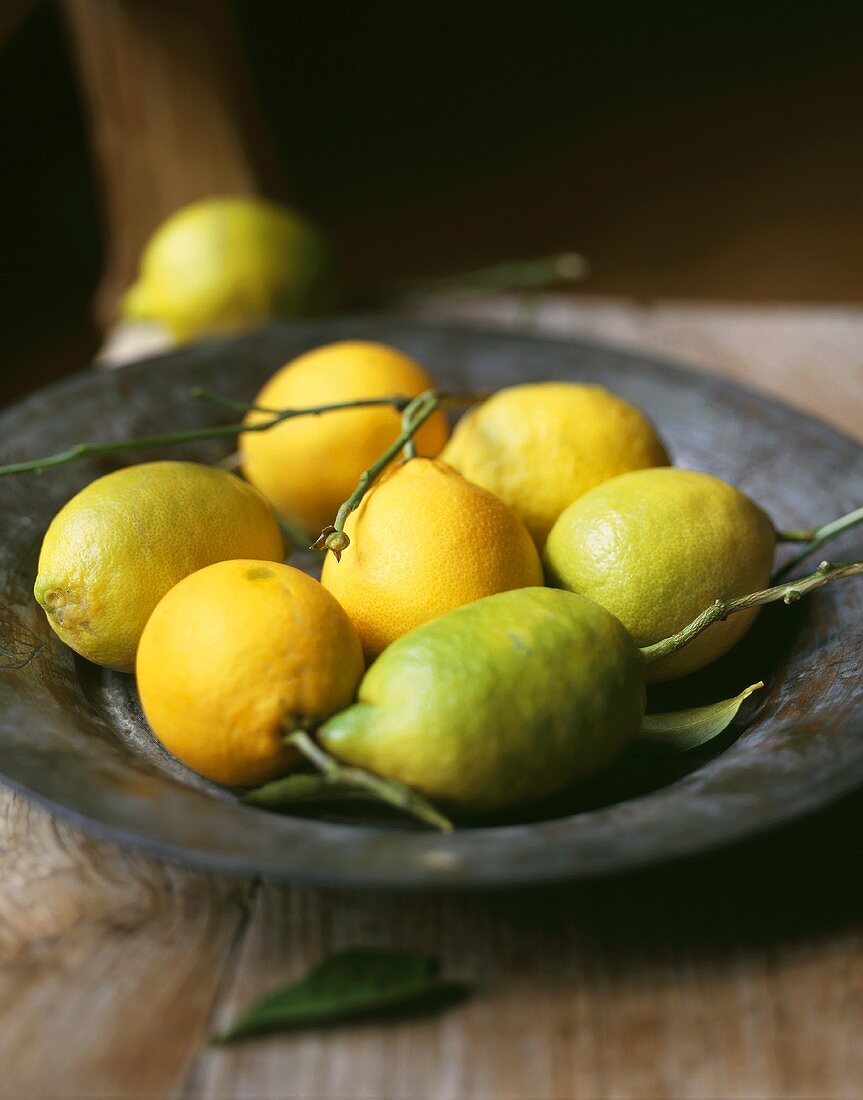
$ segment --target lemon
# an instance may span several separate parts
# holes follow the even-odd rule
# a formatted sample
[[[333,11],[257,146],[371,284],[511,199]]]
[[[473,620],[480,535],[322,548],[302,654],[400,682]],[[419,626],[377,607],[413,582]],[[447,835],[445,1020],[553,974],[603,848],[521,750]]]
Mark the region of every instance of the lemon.
[[[155,605],[170,588],[189,573],[222,559],[246,556],[282,561],[285,544],[270,506],[256,490],[228,472],[191,462],[161,461],[130,466],[99,478],[73,497],[52,520],[42,544],[34,592],[56,634],[72,649],[97,664],[124,671],[132,670],[140,634]]]
[[[241,435],[240,448],[245,476],[265,494],[279,512],[317,531],[334,520],[339,507],[352,494],[363,471],[376,461],[398,435],[401,428],[400,415],[387,406],[343,410],[288,420],[265,432]],[[386,345],[369,341],[341,341],[313,349],[289,362],[270,379],[254,401],[265,408],[305,408],[360,399],[390,396],[413,397],[435,385],[423,368],[407,354]],[[449,434],[445,415],[437,410],[423,425],[415,438],[418,454],[434,456],[441,450]],[[250,413],[248,423],[265,421],[266,414]]]
[[[256,326],[271,317],[294,317],[316,312],[327,306],[332,295],[327,249],[319,233],[306,220],[285,208],[257,198],[212,198],[183,207],[167,219],[153,234],[143,253],[138,281],[127,292],[121,308],[124,319],[153,321],[162,324],[179,343],[209,333],[232,333]]]
[[[494,495],[468,481],[442,462],[417,457],[395,468],[368,492],[357,509],[348,519],[344,530],[351,542],[339,561],[329,554],[324,563],[321,581],[344,607],[358,631],[367,657],[371,659],[397,638],[417,626],[459,606],[501,591],[543,583],[540,559],[526,528],[510,509]]]
[[[767,515],[739,489],[706,473],[667,468],[630,472],[601,484],[566,509],[554,525],[545,548],[545,561],[551,582],[599,602],[623,622],[639,646],[650,645],[680,630],[717,599],[737,598],[768,585],[775,547],[775,532]],[[712,626],[685,649],[651,666],[650,680],[670,679],[703,667],[730,649],[751,626],[759,609],[754,608]]]
[[[495,493],[519,515],[541,548],[557,517],[570,503],[601,482],[629,470],[668,464],[668,456],[652,425],[637,408],[599,386],[547,382],[515,386],[501,390],[469,413],[459,422],[441,457],[470,480]]]
[[[364,669],[359,641],[345,613],[317,581],[293,567],[266,561],[234,560],[215,563],[184,578],[161,599],[143,630],[137,658],[138,689],[145,714],[155,734],[172,754],[205,777],[230,785],[253,786],[278,776],[296,761],[296,752],[284,746],[285,735],[297,728],[310,729],[351,702]]]
[[[591,601],[563,591],[534,587],[493,595],[453,611],[405,635],[386,649],[362,679],[356,704],[331,718],[317,733],[323,746],[340,760],[402,782],[446,806],[465,813],[496,810],[544,797],[587,777],[614,759],[636,736],[645,705],[644,663],[630,635],[615,617]]]

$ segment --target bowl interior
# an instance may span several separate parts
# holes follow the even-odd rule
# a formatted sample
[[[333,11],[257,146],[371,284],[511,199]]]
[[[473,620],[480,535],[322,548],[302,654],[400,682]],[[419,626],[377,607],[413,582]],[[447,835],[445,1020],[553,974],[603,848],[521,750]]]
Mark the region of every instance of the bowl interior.
[[[273,814],[238,805],[235,794],[197,777],[164,752],[145,724],[130,677],[100,670],[75,656],[55,638],[31,595],[41,537],[55,511],[85,483],[122,463],[158,456],[139,452],[0,480],[0,508],[5,536],[0,554],[0,778],[98,830],[173,857],[222,869],[312,881],[362,885],[501,884],[589,876],[707,849],[789,819],[842,794],[863,779],[863,703],[858,692],[863,640],[863,584],[835,585],[794,608],[768,607],[737,649],[699,675],[651,689],[650,710],[672,709],[727,697],[760,678],[767,683],[723,736],[697,752],[672,757],[633,750],[588,785],[507,817],[465,823],[452,837],[440,837],[376,813]],[[491,389],[526,380],[563,379],[598,382],[636,402],[655,420],[678,465],[710,471],[737,484],[763,505],[778,526],[812,526],[858,506],[863,485],[863,449],[815,421],[739,388],[656,360],[604,347],[378,317],[274,327],[231,343],[196,347],[110,373],[81,376],[36,395],[3,414],[0,453],[4,461],[50,453],[82,440],[122,438],[227,420],[224,412],[190,399],[192,385],[249,400],[273,369],[304,349],[347,335],[386,340],[417,356],[445,388]],[[171,453],[211,462],[226,454],[226,446],[209,441]],[[830,556],[863,556],[863,539],[851,531]],[[318,563],[309,555],[298,560],[313,572]]]

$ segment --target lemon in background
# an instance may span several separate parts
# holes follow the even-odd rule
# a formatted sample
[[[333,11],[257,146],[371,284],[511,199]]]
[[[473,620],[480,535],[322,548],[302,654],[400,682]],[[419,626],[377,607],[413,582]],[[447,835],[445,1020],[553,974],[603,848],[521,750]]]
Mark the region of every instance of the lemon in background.
[[[147,243],[141,260],[139,278],[126,294],[120,310],[124,319],[157,322],[166,328],[177,342],[185,342],[209,333],[231,333],[254,327],[270,318],[303,316],[327,310],[334,297],[328,250],[321,235],[308,221],[282,206],[256,198],[212,198],[183,207],[164,221]]]

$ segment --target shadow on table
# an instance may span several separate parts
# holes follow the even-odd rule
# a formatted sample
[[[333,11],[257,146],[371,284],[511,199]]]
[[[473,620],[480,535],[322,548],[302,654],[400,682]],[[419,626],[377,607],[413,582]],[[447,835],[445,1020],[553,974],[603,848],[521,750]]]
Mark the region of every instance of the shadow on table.
[[[860,922],[863,917],[863,867],[860,838],[863,834],[863,794],[856,794],[813,817],[721,852],[705,855],[664,867],[586,883],[487,895],[483,903],[518,927],[561,931],[577,926],[601,941],[650,943],[670,940],[680,944],[714,946],[808,937]]]

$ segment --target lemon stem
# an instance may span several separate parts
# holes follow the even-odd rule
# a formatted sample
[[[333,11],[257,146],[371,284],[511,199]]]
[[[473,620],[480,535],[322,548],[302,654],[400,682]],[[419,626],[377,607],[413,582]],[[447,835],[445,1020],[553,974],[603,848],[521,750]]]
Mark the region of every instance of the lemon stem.
[[[390,285],[394,291],[410,297],[441,293],[453,296],[469,296],[488,292],[541,291],[551,286],[574,282],[584,277],[589,271],[589,263],[580,253],[564,252],[536,258],[499,263],[476,270],[432,278],[403,281]]]
[[[776,537],[778,542],[801,542],[806,544],[775,573],[773,580],[779,580],[789,573],[808,556],[818,550],[828,541],[843,532],[863,523],[863,506],[820,527],[806,530],[776,531]]]
[[[414,434],[410,431],[411,425],[411,406],[409,406],[402,411],[402,430],[403,434],[408,434],[408,438],[403,450],[403,457],[406,462],[416,456],[416,444]]]
[[[221,395],[203,388],[196,387],[189,390],[190,396],[224,408],[246,412],[257,412],[277,416],[281,419],[286,419],[285,413],[292,415],[317,415],[341,409],[369,407],[391,406],[398,411],[403,410],[413,399],[400,395],[392,395],[363,399],[358,399],[301,410],[287,410],[246,402]]]
[[[661,641],[641,648],[642,657],[649,663],[662,659],[682,649],[715,623],[723,621],[733,614],[759,606],[779,601],[790,604],[832,581],[855,575],[863,574],[863,561],[843,563],[831,563],[824,560],[813,573],[794,581],[781,584],[735,599],[725,600],[719,599],[680,631]]]
[[[401,432],[377,460],[361,474],[355,489],[348,499],[340,506],[333,524],[325,528],[311,548],[331,551],[338,561],[343,551],[351,544],[344,530],[347,518],[359,505],[366,493],[389,463],[410,443],[418,430],[448,395],[443,395],[435,390],[428,390],[421,393],[411,400],[403,411],[403,426]],[[475,400],[474,395],[465,395],[465,401]]]
[[[387,406],[402,410],[418,399],[394,395],[377,398],[357,399],[304,408],[270,409],[236,401],[200,390],[192,390],[192,394],[208,401],[244,411],[257,411],[272,413],[271,419],[252,424],[242,423],[198,428],[132,439],[93,443],[78,443],[61,452],[35,459],[0,466],[0,477],[27,472],[38,472],[89,458],[111,456],[118,453],[162,447],[230,437],[249,432],[266,432],[281,422],[297,417],[318,415],[346,409]],[[463,394],[444,394],[434,391],[436,402],[469,403],[484,399],[485,395]],[[434,409],[430,409],[411,430],[415,431]],[[401,438],[396,453],[406,440]]]
[[[374,463],[361,474],[355,489],[349,498],[340,506],[333,526],[337,532],[343,532],[345,523],[351,512],[356,509],[370,487],[387,466],[412,439],[418,430],[439,406],[441,397],[435,390],[428,390],[418,395],[404,409],[402,430],[393,442]]]
[[[373,799],[390,805],[446,833],[454,831],[452,823],[424,798],[406,786],[393,780],[387,780],[364,770],[342,764],[323,750],[304,730],[294,730],[285,737],[286,743],[295,746],[305,758],[317,768],[325,779],[334,785],[358,788],[371,795]]]

